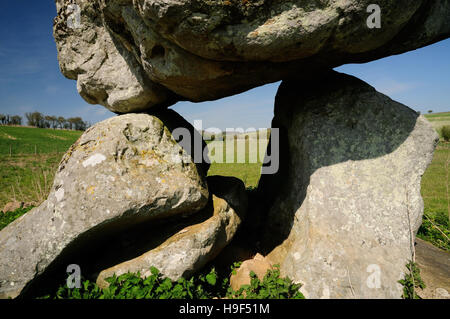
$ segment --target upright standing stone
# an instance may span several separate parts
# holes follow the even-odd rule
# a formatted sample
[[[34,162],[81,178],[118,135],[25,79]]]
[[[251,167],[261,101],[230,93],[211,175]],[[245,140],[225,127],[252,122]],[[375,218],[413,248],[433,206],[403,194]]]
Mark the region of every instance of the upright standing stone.
[[[403,277],[406,263],[412,259],[415,235],[420,225],[423,212],[423,203],[420,192],[421,178],[431,160],[438,136],[426,119],[407,107],[390,99],[356,78],[330,71],[308,81],[292,80],[282,82],[276,98],[275,115],[272,126],[281,130],[281,170],[275,175],[262,176],[259,188],[262,207],[268,207],[263,234],[265,249],[272,264],[281,264],[281,271],[295,281],[303,283],[302,291],[309,298],[400,298],[403,288],[396,282]]]

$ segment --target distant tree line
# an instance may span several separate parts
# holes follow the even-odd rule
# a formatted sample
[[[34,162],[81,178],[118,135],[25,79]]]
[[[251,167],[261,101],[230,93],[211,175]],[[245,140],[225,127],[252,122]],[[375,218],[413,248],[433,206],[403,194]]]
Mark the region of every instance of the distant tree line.
[[[70,130],[74,130],[85,131],[91,124],[85,121],[80,117],[72,117],[67,119],[61,116],[51,116],[45,115],[39,112],[32,112],[28,113],[24,113],[27,121],[27,125],[32,126],[39,128],[66,129]],[[8,115],[0,114],[0,125],[22,125],[23,120],[22,117],[17,115],[13,116]]]
[[[22,117],[21,117],[17,115],[12,116],[8,115],[0,114],[0,124],[3,125],[22,125]]]

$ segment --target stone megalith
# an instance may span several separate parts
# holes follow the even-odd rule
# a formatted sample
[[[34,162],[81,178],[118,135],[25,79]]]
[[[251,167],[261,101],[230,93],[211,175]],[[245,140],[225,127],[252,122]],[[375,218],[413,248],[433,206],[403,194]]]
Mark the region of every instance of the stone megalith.
[[[152,245],[150,250],[139,256],[102,271],[97,278],[98,287],[104,288],[109,286],[105,279],[114,275],[119,276],[125,273],[140,273],[143,278],[151,275],[150,267],[156,267],[162,275],[175,281],[183,277],[187,278],[217,256],[226,245],[232,240],[242,221],[247,211],[247,199],[243,182],[233,177],[211,176],[207,179],[209,189],[212,197],[207,206],[200,212],[185,220],[176,220],[172,222],[166,222],[157,233],[147,237],[152,241],[163,242],[159,245]]]
[[[141,0],[56,0],[57,14],[54,24],[54,32],[61,72],[67,77],[76,80],[79,93],[89,103],[100,104],[117,113],[135,112],[173,104],[178,100],[203,101],[212,100],[242,92],[251,88],[301,74],[308,78],[311,71],[333,68],[347,63],[366,62],[416,49],[450,37],[450,0],[379,0],[375,7],[372,0],[318,1],[291,0],[285,1],[267,1]]]
[[[423,211],[423,203],[420,192],[421,178],[432,159],[438,136],[427,120],[409,108],[390,99],[365,83],[353,77],[331,71],[306,81],[294,79],[283,81],[276,96],[275,115],[272,126],[280,129],[280,154],[281,170],[275,175],[263,175],[258,188],[261,209],[268,208],[261,217],[263,221],[262,242],[270,261],[274,264],[280,264],[282,273],[293,280],[303,284],[302,291],[308,298],[401,298],[402,288],[398,281],[404,277],[405,266],[413,257],[415,235],[421,223]]]
[[[206,178],[207,164],[201,163],[195,164],[190,153],[179,145],[172,135],[174,127],[183,127],[190,131],[194,131],[191,125],[183,120],[175,124],[177,118],[171,110],[157,116],[142,114],[130,114],[114,117],[99,123],[88,129],[64,156],[57,171],[52,189],[47,200],[41,205],[12,223],[0,232],[0,298],[15,297],[20,295],[51,266],[55,266],[61,256],[70,256],[86,246],[93,246],[103,238],[111,237],[138,225],[158,223],[167,218],[186,218],[203,209],[208,204],[209,194]],[[173,122],[168,126],[160,119],[169,116]]]

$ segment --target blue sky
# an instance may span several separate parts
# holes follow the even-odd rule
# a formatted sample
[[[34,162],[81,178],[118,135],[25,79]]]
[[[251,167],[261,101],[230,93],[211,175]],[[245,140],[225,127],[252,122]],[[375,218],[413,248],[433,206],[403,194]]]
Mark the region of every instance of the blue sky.
[[[101,106],[87,104],[77,93],[76,82],[63,77],[59,70],[55,46],[52,34],[52,22],[57,10],[53,0],[1,0],[0,5],[0,113],[23,115],[25,112],[38,111],[46,114],[69,117],[78,116],[94,123],[115,115]],[[338,71],[354,75],[374,86],[379,91],[388,95],[394,99],[424,113],[430,110],[437,112],[450,111],[450,39],[415,51],[365,64],[353,64],[340,67]],[[229,127],[256,128],[269,127],[273,114],[273,102],[279,83],[273,83],[238,95],[212,102],[196,103],[181,102],[172,107],[190,121],[203,119],[203,128],[216,127],[223,129]]]

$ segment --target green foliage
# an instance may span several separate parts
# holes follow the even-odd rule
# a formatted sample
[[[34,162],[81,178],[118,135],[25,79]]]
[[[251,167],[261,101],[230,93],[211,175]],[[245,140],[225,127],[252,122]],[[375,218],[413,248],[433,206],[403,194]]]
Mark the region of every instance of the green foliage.
[[[419,229],[417,236],[422,239],[427,241],[440,248],[446,250],[450,250],[450,243],[448,239],[443,235],[443,233],[448,237],[450,237],[449,223],[448,216],[443,212],[436,213],[434,218],[424,218],[422,224]]]
[[[417,294],[415,289],[418,288],[424,289],[426,287],[420,275],[420,270],[417,264],[411,261],[406,265],[406,267],[410,273],[405,274],[405,278],[398,282],[403,285],[403,298],[406,299],[421,299]]]
[[[280,274],[279,265],[275,265],[273,270],[269,270],[261,282],[254,272],[250,272],[251,280],[250,285],[243,285],[238,291],[234,291],[230,288],[228,291],[227,297],[231,299],[306,299],[299,290],[302,285],[295,284],[288,278],[280,278]]]
[[[440,134],[441,137],[444,137],[442,131],[445,126],[449,127],[450,125],[450,112],[446,112],[442,113],[437,113],[424,115],[427,119],[432,125]]]
[[[43,202],[47,197],[53,183],[54,176],[62,156],[62,154],[46,154],[34,156],[36,155],[29,155],[0,155],[0,190],[0,207],[11,201],[36,202],[37,204]]]
[[[0,230],[1,230],[7,226],[9,224],[29,211],[34,207],[29,207],[27,208],[20,208],[13,212],[10,212],[6,213],[0,212]]]
[[[142,278],[140,273],[135,274],[129,273],[118,276],[114,276],[106,279],[109,284],[109,288],[101,289],[94,283],[88,280],[83,280],[81,288],[70,289],[65,285],[59,287],[54,295],[47,295],[38,299],[202,299],[223,298],[223,297],[240,299],[245,298],[255,298],[262,299],[274,298],[283,299],[287,298],[300,299],[304,298],[302,294],[298,291],[301,285],[295,285],[288,279],[280,277],[279,268],[269,271],[262,282],[252,273],[251,285],[247,287],[243,286],[239,291],[233,291],[229,286],[229,278],[220,278],[214,267],[208,272],[202,272],[188,279],[182,278],[174,282],[167,278],[163,278],[158,270],[152,266],[150,276],[146,278]],[[240,263],[235,263],[232,267],[232,272],[235,268],[240,266]]]
[[[421,192],[424,202],[424,213],[423,222],[418,232],[417,236],[422,239],[427,241],[440,248],[449,251],[450,249],[450,243],[448,239],[450,236],[448,203],[448,199],[447,186],[450,182],[450,180],[446,177],[450,177],[450,167],[447,163],[450,159],[450,146],[448,143],[440,142],[434,154],[433,160],[427,169],[422,179],[421,188]]]
[[[101,289],[95,284],[87,280],[82,282],[82,288],[69,289],[66,285],[59,287],[55,295],[42,297],[46,299],[50,298],[59,299],[203,299],[212,297],[211,293],[212,289],[217,283],[217,274],[213,268],[208,274],[201,274],[196,277],[191,277],[189,280],[182,278],[173,283],[169,278],[163,278],[160,273],[156,268],[152,267],[150,276],[146,278],[142,278],[140,273],[135,274],[131,273],[127,273],[119,276],[115,276],[105,279],[109,284],[109,288]]]
[[[441,128],[441,134],[445,141],[450,141],[450,125],[446,125]]]
[[[213,141],[215,142],[208,141],[209,155],[213,160],[213,149],[216,151],[221,148],[223,153],[223,163],[217,163],[213,162],[208,172],[208,175],[234,176],[242,180],[247,187],[257,187],[261,174],[261,169],[264,158],[260,156],[260,147],[266,148],[267,141],[252,140],[255,144],[250,145],[249,139],[240,139],[240,145],[245,146],[245,159],[243,156],[238,158],[236,151],[238,148],[237,141],[234,141],[234,146],[228,149],[227,144],[231,142],[225,139],[224,141]],[[234,159],[232,163],[225,162],[230,158]],[[234,150],[234,154],[229,153]],[[256,163],[252,161],[256,158]]]

